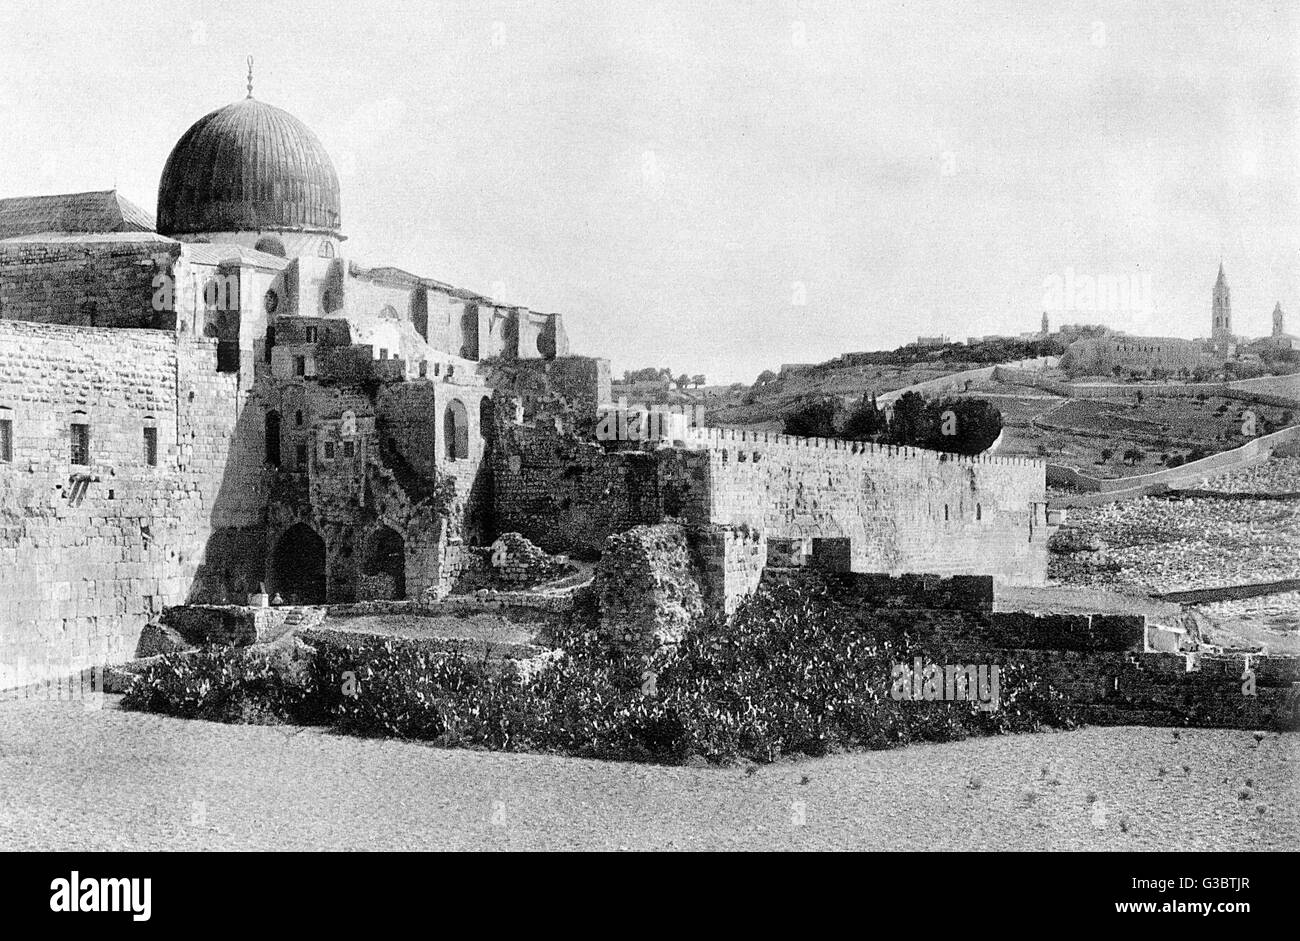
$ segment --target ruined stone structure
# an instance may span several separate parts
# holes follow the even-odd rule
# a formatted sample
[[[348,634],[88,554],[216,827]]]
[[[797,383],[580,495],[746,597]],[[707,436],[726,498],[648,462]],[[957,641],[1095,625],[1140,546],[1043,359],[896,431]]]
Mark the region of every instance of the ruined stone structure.
[[[641,525],[681,520],[694,564],[707,573],[701,599],[728,610],[759,583],[772,538],[797,557],[816,539],[845,539],[847,564],[857,571],[987,573],[1009,581],[1040,581],[1046,566],[1043,464],[693,428],[669,442],[596,441],[596,409],[610,401],[608,362],[571,354],[560,315],[535,312],[392,267],[368,265],[345,250],[338,176],[309,128],[251,97],[205,116],[179,140],[162,173],[156,221],[112,192],[0,201],[0,688],[134,657],[143,628],[170,606],[246,604],[251,598],[302,604],[444,597],[499,534],[516,532],[549,550],[595,559],[611,538]],[[635,539],[618,542],[607,566],[641,557]],[[533,560],[516,573],[525,582],[544,565]]]

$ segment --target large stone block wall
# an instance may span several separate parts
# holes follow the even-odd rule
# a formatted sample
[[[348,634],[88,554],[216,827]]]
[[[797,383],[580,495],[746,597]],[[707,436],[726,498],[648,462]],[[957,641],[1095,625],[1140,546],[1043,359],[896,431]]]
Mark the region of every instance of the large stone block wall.
[[[704,610],[704,593],[701,588],[701,576],[684,527],[672,523],[637,527],[610,537],[597,568],[592,586],[596,596],[601,633],[614,648],[649,655],[663,645],[677,643]]]
[[[734,612],[742,600],[756,590],[764,574],[767,560],[767,541],[764,533],[744,526],[704,526],[692,528],[689,533],[691,545],[699,559],[703,570],[702,582],[706,599],[711,607],[728,615]]]
[[[942,574],[993,574],[1000,582],[1034,584],[1045,580],[1049,529],[1046,524],[1044,464],[1028,459],[983,457],[963,458],[923,450],[715,429],[691,430],[691,444],[707,453],[711,501],[705,523],[743,525],[764,530],[769,537],[848,537],[852,542],[852,570],[896,574],[921,571]]]
[[[0,403],[14,424],[13,461],[0,469],[0,686],[19,685],[133,657],[142,627],[165,607],[190,601],[214,538],[213,515],[219,510],[226,523],[256,527],[259,516],[229,491],[240,487],[227,479],[230,442],[237,432],[241,397],[237,375],[216,373],[212,367],[214,341],[179,340],[171,333],[0,321]],[[72,412],[82,412],[89,427],[91,462],[84,466],[70,464]],[[147,466],[144,456],[144,427],[157,428],[158,466]]]
[[[120,241],[100,242],[91,241],[74,243],[0,243],[0,318],[69,325],[150,328],[171,328],[175,322],[175,312],[154,309],[154,278],[161,273],[169,278],[181,244],[155,241],[127,242]]]
[[[607,453],[596,444],[557,432],[552,428],[505,425],[492,453],[494,519],[499,531],[517,531],[549,552],[566,552],[591,557],[602,552],[607,537],[638,525],[658,523],[664,515],[659,488],[659,462],[656,454],[640,452]]]

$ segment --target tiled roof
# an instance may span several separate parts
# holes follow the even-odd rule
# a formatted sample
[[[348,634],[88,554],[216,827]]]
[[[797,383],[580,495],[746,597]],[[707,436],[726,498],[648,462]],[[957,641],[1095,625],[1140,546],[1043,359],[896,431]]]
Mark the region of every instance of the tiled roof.
[[[153,232],[155,227],[152,215],[119,195],[115,190],[82,193],[6,198],[0,200],[0,239],[43,233]]]
[[[171,244],[181,244],[176,240],[150,232],[91,232],[75,233],[53,232],[40,232],[0,240],[0,245],[33,244],[76,244],[99,243],[142,244],[148,243]]]

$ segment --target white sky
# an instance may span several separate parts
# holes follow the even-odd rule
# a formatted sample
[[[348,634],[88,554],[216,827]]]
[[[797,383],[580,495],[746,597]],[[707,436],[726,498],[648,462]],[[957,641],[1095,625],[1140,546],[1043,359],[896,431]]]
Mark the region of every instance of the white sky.
[[[341,174],[346,251],[565,317],[575,352],[610,357],[615,371],[657,364],[723,381],[751,380],[761,369],[905,343],[919,334],[976,335],[1037,329],[1048,277],[1151,275],[1151,310],[1053,312],[1053,322],[1101,322],[1134,332],[1193,337],[1208,334],[1211,284],[1223,258],[1239,333],[1265,335],[1275,300],[1289,313],[1288,329],[1300,333],[1297,4],[1243,1],[1047,3],[698,2],[674,4],[537,2],[413,3],[17,3],[5,0],[0,19],[0,197],[112,187],[152,210],[161,168],[175,140],[201,115],[244,96],[245,56],[255,55],[255,96],[297,115],[320,135]]]

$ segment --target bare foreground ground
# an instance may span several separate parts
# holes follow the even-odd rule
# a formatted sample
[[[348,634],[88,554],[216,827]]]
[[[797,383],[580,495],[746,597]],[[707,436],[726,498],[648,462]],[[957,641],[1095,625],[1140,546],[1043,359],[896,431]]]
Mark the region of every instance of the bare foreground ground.
[[[797,849],[959,850],[986,849],[1280,850],[1300,848],[1300,737],[1235,731],[1108,728],[984,739],[747,768],[661,767],[544,756],[437,749],[421,744],[347,737],[312,728],[219,725],[125,712],[111,695],[97,712],[77,703],[14,699],[0,701],[0,849],[74,850]]]

